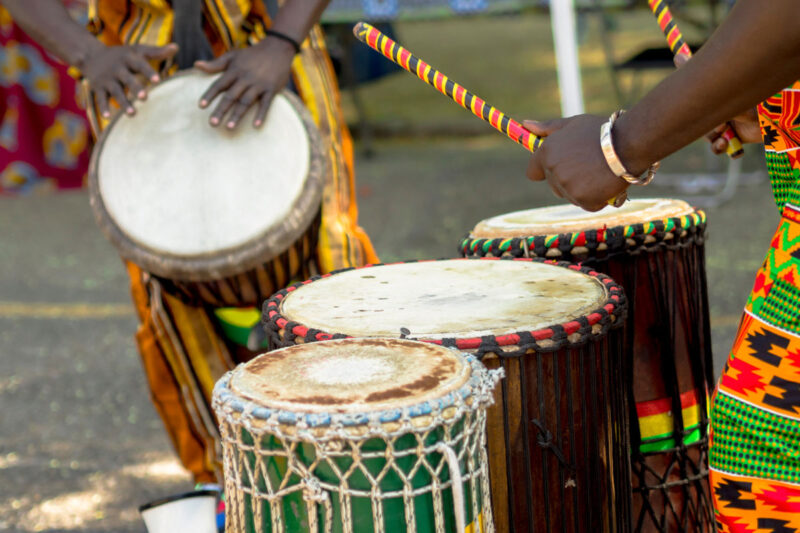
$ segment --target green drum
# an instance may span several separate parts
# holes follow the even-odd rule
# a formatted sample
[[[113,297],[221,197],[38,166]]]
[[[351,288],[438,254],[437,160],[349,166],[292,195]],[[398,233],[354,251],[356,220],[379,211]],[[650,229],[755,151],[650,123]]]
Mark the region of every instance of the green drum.
[[[226,374],[214,389],[214,407],[220,422],[224,454],[227,532],[457,533],[493,532],[486,453],[486,411],[501,373],[487,370],[475,357],[436,345],[399,339],[342,339],[294,346],[264,354]]]

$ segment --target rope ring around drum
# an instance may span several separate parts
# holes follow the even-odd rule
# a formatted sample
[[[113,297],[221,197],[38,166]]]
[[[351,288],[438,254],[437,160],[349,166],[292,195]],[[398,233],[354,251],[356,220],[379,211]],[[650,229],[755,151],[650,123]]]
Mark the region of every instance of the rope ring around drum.
[[[557,266],[588,275],[600,281],[608,292],[608,299],[605,304],[583,316],[562,324],[557,324],[534,331],[521,331],[505,335],[462,338],[427,339],[422,336],[403,336],[411,340],[420,340],[477,354],[480,358],[489,353],[494,353],[501,357],[520,357],[532,350],[543,353],[555,352],[566,346],[578,346],[604,337],[611,328],[619,327],[623,324],[627,308],[626,298],[622,288],[611,278],[590,268],[564,262],[534,258],[485,257],[481,258],[462,258],[447,261],[529,261]],[[350,336],[341,333],[317,330],[287,319],[280,313],[280,305],[283,299],[299,288],[319,280],[344,272],[401,264],[434,262],[439,260],[425,260],[369,265],[363,267],[342,269],[292,285],[276,293],[264,303],[262,310],[262,323],[276,346],[291,344],[298,337],[308,342],[346,338]]]

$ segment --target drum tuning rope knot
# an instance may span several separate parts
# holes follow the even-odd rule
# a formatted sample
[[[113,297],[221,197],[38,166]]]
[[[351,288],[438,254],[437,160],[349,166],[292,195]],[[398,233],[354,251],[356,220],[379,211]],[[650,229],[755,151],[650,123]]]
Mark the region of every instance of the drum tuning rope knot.
[[[575,470],[575,466],[567,461],[563,453],[557,445],[553,441],[553,434],[537,419],[532,419],[531,422],[538,430],[537,443],[542,449],[550,450],[557,459],[561,465],[571,470]]]
[[[323,490],[318,479],[312,476],[309,476],[302,481],[304,487],[303,490],[303,498],[307,501],[319,503],[327,501],[329,498],[329,494]]]

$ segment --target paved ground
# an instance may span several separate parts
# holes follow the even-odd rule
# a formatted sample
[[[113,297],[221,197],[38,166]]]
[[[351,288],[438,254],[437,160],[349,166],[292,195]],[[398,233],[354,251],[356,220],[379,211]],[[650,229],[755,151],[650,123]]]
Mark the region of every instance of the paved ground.
[[[84,192],[53,196],[0,200],[0,424],[0,531],[143,531],[135,509],[141,502],[191,487],[189,480],[175,461],[159,421],[150,404],[132,339],[135,323],[128,300],[126,278],[119,259],[95,227]],[[528,184],[522,175],[526,160],[524,152],[496,136],[457,141],[398,141],[378,143],[376,158],[358,160],[361,218],[384,260],[452,256],[459,240],[478,219],[510,210],[549,204],[555,200],[544,186]],[[718,362],[724,357],[753,277],[778,218],[766,181],[749,181],[728,204],[709,210],[708,274],[711,285],[715,348]],[[647,190],[650,196],[682,196],[677,188],[660,186]],[[666,170],[683,168],[695,152],[688,152],[668,162]]]

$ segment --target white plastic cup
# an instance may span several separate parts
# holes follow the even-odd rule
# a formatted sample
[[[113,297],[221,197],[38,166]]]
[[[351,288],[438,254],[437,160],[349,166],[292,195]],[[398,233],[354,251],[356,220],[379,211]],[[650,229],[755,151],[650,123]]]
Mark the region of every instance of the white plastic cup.
[[[213,490],[198,490],[163,498],[140,506],[139,511],[145,523],[148,533],[217,533],[216,518],[216,512],[218,492]]]

